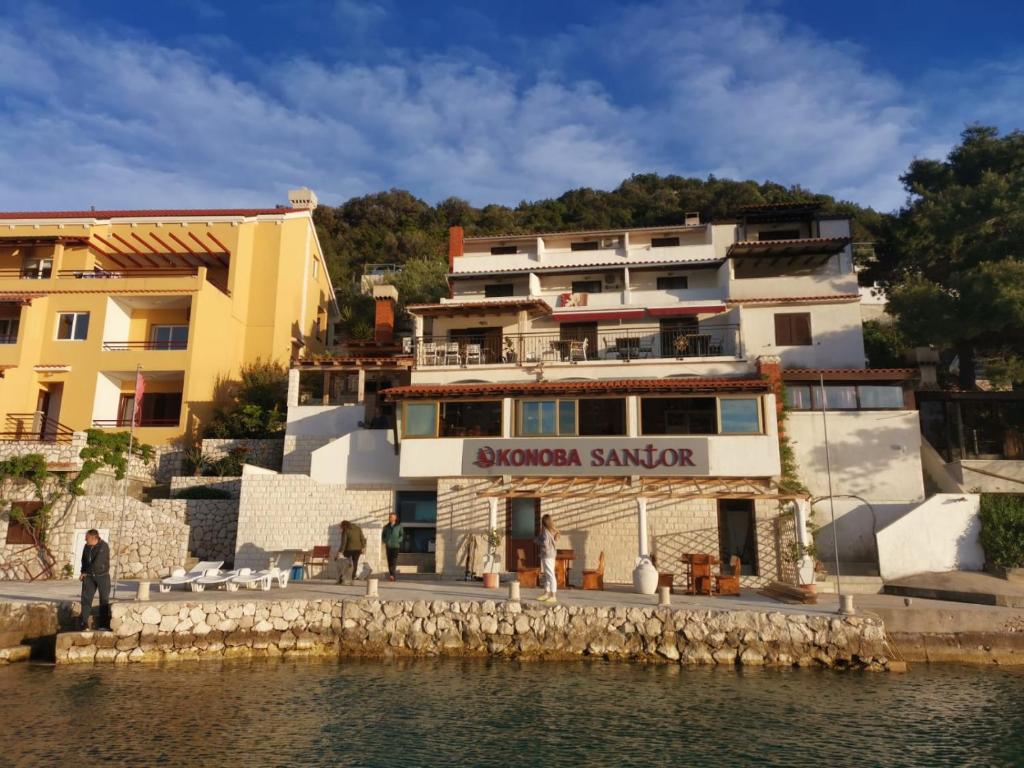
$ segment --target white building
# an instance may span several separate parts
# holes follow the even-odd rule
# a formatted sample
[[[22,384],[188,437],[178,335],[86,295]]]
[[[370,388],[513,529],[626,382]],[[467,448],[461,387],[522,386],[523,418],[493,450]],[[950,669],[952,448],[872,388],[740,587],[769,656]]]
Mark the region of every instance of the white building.
[[[794,499],[805,498],[782,479],[778,418],[784,390],[790,407],[786,431],[816,512],[828,494],[821,403],[824,382],[831,461],[831,493],[838,505],[841,558],[872,560],[875,529],[924,500],[917,417],[905,388],[910,370],[866,371],[859,295],[851,258],[849,220],[820,215],[816,204],[749,206],[733,221],[703,223],[689,214],[681,226],[469,238],[453,227],[449,245],[450,297],[435,304],[409,306],[414,334],[402,347],[294,369],[285,468],[293,477],[246,477],[239,521],[239,564],[246,565],[245,553],[325,542],[341,516],[380,520],[395,508],[407,529],[405,563],[452,577],[479,570],[483,533],[492,526],[504,532],[500,553],[508,569],[535,559],[532,542],[541,514],[552,513],[572,554],[570,581],[605,555],[607,580],[628,582],[638,554],[646,549],[663,573],[679,573],[682,553],[741,556],[746,584],[793,579]],[[285,519],[273,489],[285,486],[304,500],[301,512]],[[390,297],[380,294],[377,306],[387,318]],[[321,378],[321,370],[340,377],[331,383]]]

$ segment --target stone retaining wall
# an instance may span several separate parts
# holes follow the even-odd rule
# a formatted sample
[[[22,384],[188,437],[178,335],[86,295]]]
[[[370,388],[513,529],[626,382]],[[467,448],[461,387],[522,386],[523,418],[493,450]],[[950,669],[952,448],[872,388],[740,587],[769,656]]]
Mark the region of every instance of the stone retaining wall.
[[[44,456],[48,464],[59,464],[73,471],[79,469],[82,464],[79,454],[86,445],[87,437],[85,432],[74,432],[70,441],[66,442],[53,442],[28,440],[22,441],[0,441],[0,461],[16,456],[31,454],[40,454]]]
[[[245,463],[279,471],[281,470],[284,442],[283,438],[273,439],[214,439],[208,438],[202,440],[202,453],[213,461],[228,457],[234,449],[240,449],[246,450]]]
[[[237,499],[240,495],[241,483],[241,477],[195,476],[179,476],[171,479],[170,490],[172,498],[178,491],[194,487],[211,487],[230,493],[233,498]]]
[[[137,662],[179,659],[293,655],[396,656],[466,655],[535,659],[596,658],[695,665],[810,666],[884,668],[888,665],[882,621],[868,617],[839,617],[777,612],[686,610],[666,608],[547,606],[501,601],[384,601],[368,598],[339,600],[199,601],[114,604],[111,633],[75,633],[58,636],[56,663]]]
[[[152,503],[154,508],[185,523],[188,527],[188,551],[195,557],[201,560],[232,562],[234,558],[238,520],[238,499],[211,500],[203,499],[155,499]]]

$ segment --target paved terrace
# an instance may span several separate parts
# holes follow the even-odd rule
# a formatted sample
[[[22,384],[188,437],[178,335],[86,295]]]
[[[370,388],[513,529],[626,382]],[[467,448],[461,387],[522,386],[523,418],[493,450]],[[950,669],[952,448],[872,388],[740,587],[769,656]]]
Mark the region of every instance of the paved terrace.
[[[940,632],[985,631],[1004,631],[1008,626],[1024,628],[1024,611],[1014,608],[913,598],[908,606],[905,597],[892,595],[856,595],[854,604],[858,612],[881,616],[889,631]],[[286,589],[229,591],[209,588],[201,593],[178,589],[162,594],[153,586],[149,598],[154,602],[172,601],[185,602],[298,599],[307,600],[353,598],[365,596],[365,581],[352,586],[340,586],[329,580],[291,581]],[[485,590],[481,583],[402,575],[396,583],[379,581],[380,600],[507,600],[507,584],[496,590]],[[745,590],[740,597],[713,597],[672,594],[672,607],[677,608],[725,610],[768,611],[814,615],[831,614],[837,612],[838,602],[836,595],[819,595],[819,605],[803,605],[784,603]],[[80,590],[78,581],[16,582],[0,582],[0,602],[62,602],[79,600]],[[606,585],[605,591],[559,590],[559,603],[570,606],[625,607],[657,605],[657,596],[635,594],[628,585]],[[117,599],[129,602],[135,601],[136,581],[123,581],[118,586]],[[538,589],[521,589],[523,601],[535,600],[543,591]]]

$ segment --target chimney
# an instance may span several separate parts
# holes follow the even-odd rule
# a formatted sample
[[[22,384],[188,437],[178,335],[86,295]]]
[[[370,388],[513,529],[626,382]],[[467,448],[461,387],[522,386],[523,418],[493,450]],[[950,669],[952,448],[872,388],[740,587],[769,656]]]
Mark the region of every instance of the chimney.
[[[940,360],[937,350],[931,347],[915,347],[908,356],[917,366],[919,370],[920,385],[921,389],[938,389],[938,382],[937,371]]]
[[[699,212],[686,212],[684,215],[684,226],[698,226],[700,223],[700,216]]]
[[[306,209],[311,211],[317,208],[318,204],[318,200],[316,195],[309,187],[300,187],[300,188],[289,190],[288,195],[290,207],[294,209]]]
[[[772,392],[776,398],[776,405],[777,417],[781,416],[784,405],[782,395],[782,375],[781,362],[779,356],[767,355],[757,356],[756,363],[756,369],[758,374],[767,381],[771,388]]]
[[[394,343],[395,312],[398,295],[397,289],[391,285],[374,285],[373,290],[373,295],[375,302],[375,313],[374,338],[376,343],[382,345],[389,345]]]
[[[449,272],[454,272],[454,258],[463,256],[464,252],[464,229],[460,226],[452,226],[449,230]]]

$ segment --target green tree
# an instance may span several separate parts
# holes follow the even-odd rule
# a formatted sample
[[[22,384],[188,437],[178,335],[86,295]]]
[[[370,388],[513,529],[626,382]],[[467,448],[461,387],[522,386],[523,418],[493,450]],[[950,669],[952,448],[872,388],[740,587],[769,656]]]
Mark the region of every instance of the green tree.
[[[1024,262],[1021,251],[1024,240],[1024,135],[1019,130],[1000,136],[996,128],[975,125],[963,131],[961,144],[954,148],[945,161],[915,160],[901,179],[911,198],[886,230],[880,251],[891,272],[890,308],[910,344],[931,344],[954,351],[958,359],[960,387],[968,389],[976,386],[976,362],[984,363],[987,375],[1001,383],[1021,382],[1024,347]]]
[[[247,438],[270,438],[278,435],[284,430],[287,402],[288,372],[284,365],[258,360],[241,368],[239,380],[219,381],[217,387],[218,393],[213,415],[202,431],[205,437],[238,439]]]

